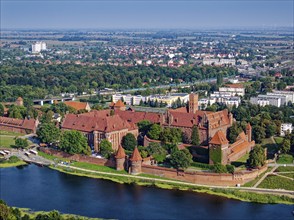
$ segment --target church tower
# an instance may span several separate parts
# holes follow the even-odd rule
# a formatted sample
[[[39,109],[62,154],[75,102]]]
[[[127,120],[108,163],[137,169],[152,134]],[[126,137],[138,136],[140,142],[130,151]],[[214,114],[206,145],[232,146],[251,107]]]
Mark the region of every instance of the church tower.
[[[198,94],[191,93],[190,95],[189,93],[189,107],[188,112],[191,113],[196,113],[196,112],[198,109]]]
[[[142,158],[137,147],[135,147],[135,148],[132,155],[130,159],[131,161],[131,174],[135,175],[140,173],[142,172],[141,170],[142,162]]]

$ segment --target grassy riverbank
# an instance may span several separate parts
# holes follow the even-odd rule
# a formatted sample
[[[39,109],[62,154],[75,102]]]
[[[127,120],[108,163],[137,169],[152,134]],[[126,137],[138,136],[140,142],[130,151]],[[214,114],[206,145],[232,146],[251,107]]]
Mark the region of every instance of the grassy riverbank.
[[[28,164],[27,163],[14,156],[11,157],[7,160],[1,159],[0,162],[0,168],[4,168],[15,167],[20,166]]]
[[[262,193],[248,192],[243,191],[242,188],[238,189],[223,189],[213,188],[201,186],[193,186],[181,184],[181,182],[177,183],[171,183],[163,182],[155,176],[152,178],[156,178],[156,180],[138,179],[131,176],[116,176],[105,174],[100,174],[82,171],[80,171],[65,167],[55,167],[51,166],[51,168],[59,171],[65,173],[73,175],[95,178],[104,179],[108,180],[122,184],[135,184],[143,186],[154,187],[165,189],[169,189],[190,191],[200,193],[205,193],[213,195],[222,196],[227,198],[239,200],[247,202],[268,203],[294,204],[294,199],[286,196],[282,196],[266,194]]]
[[[82,216],[70,214],[62,214],[55,210],[47,212],[45,211],[33,211],[27,208],[25,208],[9,207],[4,201],[0,200],[0,211],[1,209],[0,215],[0,219],[6,219],[4,220],[15,219],[31,220],[42,219],[48,219],[69,220],[99,220],[99,218],[90,218]]]

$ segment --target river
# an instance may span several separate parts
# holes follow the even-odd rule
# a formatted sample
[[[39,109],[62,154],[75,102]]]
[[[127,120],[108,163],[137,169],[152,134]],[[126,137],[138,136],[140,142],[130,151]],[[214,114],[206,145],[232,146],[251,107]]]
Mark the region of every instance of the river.
[[[260,204],[244,202],[211,195],[175,190],[167,190],[150,187],[115,183],[110,181],[76,176],[63,173],[44,167],[40,167],[33,165],[28,166],[0,169],[0,198],[7,202],[8,205],[12,206],[29,208],[36,211],[42,210],[47,211],[55,209],[63,213],[70,213],[92,217],[126,219],[235,219],[293,219],[292,212],[294,206],[277,204],[276,205],[266,204]]]

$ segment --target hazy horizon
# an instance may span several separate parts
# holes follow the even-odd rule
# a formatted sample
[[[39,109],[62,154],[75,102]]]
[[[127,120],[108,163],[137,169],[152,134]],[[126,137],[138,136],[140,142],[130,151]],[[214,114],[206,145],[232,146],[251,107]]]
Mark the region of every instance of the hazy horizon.
[[[209,29],[246,28],[256,28],[261,27],[266,28],[293,27],[293,0],[277,0],[235,1],[210,1],[194,0],[186,1],[142,1],[138,0],[128,1],[101,1],[97,0],[87,1],[54,1],[41,0],[37,1],[31,0],[27,1],[1,0],[1,29]]]

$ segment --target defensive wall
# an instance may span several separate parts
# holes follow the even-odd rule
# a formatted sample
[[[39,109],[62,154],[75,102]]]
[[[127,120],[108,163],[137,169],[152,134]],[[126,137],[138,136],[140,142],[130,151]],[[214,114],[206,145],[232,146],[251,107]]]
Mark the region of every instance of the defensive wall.
[[[252,180],[257,177],[267,169],[267,166],[264,166],[259,169],[257,169],[250,171],[235,172],[234,174],[226,173],[222,173],[200,172],[187,172],[180,170],[175,169],[143,164],[142,167],[142,173],[150,174],[162,177],[199,184],[208,185],[230,186],[234,186],[238,184],[243,184],[247,182]],[[77,154],[73,155],[67,153],[52,149],[48,148],[40,147],[40,151],[52,155],[64,158],[65,159],[72,160],[110,167],[115,167],[115,158],[108,159],[96,158]]]

